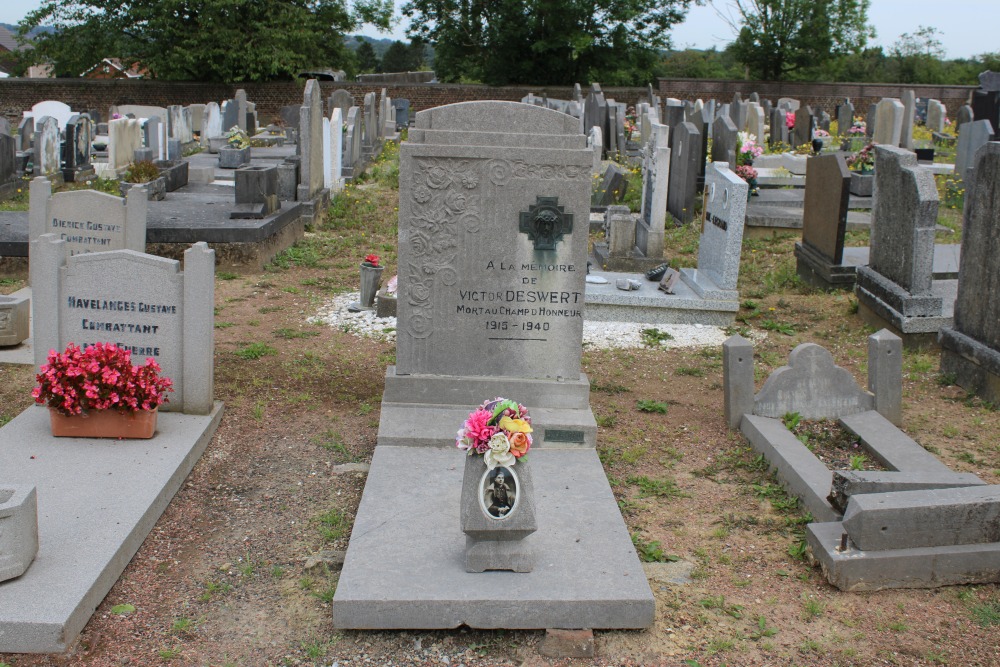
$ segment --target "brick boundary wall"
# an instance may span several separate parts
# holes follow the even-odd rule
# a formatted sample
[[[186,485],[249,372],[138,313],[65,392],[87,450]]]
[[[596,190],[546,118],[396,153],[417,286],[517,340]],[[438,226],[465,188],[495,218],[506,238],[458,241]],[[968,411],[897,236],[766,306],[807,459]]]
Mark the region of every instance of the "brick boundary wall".
[[[234,84],[120,79],[74,79],[0,79],[0,113],[16,127],[24,110],[43,100],[61,100],[76,110],[95,108],[105,114],[112,104],[132,104],[163,106],[221,101],[232,97],[238,88],[245,88],[249,100],[256,103],[260,122],[267,123],[275,119],[282,106],[301,103],[304,83],[284,82]],[[882,84],[763,82],[735,80],[659,79],[657,87],[660,96],[690,99],[714,97],[723,102],[730,101],[737,90],[746,97],[754,91],[775,101],[780,97],[793,97],[807,104],[820,106],[832,114],[836,105],[845,97],[851,97],[859,114],[867,113],[867,104],[876,102],[882,97],[899,97],[905,89],[913,89],[918,97],[933,97],[945,104],[951,118],[970,97],[974,86],[945,86]],[[529,93],[561,99],[570,99],[573,88],[566,86],[519,86],[497,87],[461,84],[373,84],[321,82],[324,98],[340,87],[351,93],[356,104],[361,105],[366,92],[379,92],[384,86],[391,97],[410,100],[412,112],[456,102],[480,100],[519,100]],[[645,96],[645,87],[603,87],[605,96],[633,105]]]

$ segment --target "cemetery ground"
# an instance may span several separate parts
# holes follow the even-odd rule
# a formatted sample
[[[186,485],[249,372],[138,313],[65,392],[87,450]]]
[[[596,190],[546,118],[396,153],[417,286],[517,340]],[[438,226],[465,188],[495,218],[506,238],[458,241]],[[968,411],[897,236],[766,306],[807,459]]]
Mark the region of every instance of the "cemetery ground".
[[[330,604],[375,443],[385,367],[395,361],[392,341],[309,321],[334,297],[357,289],[359,261],[369,252],[380,255],[388,276],[395,272],[398,162],[391,151],[362,179],[336,197],[325,220],[259,275],[216,274],[216,398],[227,403],[222,424],[208,449],[68,654],[60,656],[0,655],[3,667],[54,665],[496,665],[999,665],[1000,586],[986,585],[858,593],[839,592],[809,563],[803,540],[804,512],[779,487],[740,434],[726,430],[723,411],[721,347],[665,349],[665,332],[650,325],[642,348],[585,349],[583,363],[592,385],[591,404],[599,424],[598,451],[656,598],[656,624],[647,631],[596,632],[596,660],[541,658],[542,631],[357,632],[333,628]],[[741,309],[733,331],[754,335],[757,387],[802,341],[822,344],[865,387],[868,334],[852,294],[808,289],[796,278],[793,236],[745,240],[740,279]],[[939,375],[937,352],[905,352],[903,429],[955,471],[976,473],[988,483],[1000,482],[1000,413]],[[2,364],[0,390],[3,423],[31,404],[32,369]],[[668,230],[667,255],[675,266],[694,266],[697,256],[697,228]],[[942,224],[958,229],[959,212],[942,207]],[[2,291],[13,292],[24,284],[7,278]],[[865,244],[866,234],[852,233],[850,243]],[[939,241],[956,243],[960,229]]]

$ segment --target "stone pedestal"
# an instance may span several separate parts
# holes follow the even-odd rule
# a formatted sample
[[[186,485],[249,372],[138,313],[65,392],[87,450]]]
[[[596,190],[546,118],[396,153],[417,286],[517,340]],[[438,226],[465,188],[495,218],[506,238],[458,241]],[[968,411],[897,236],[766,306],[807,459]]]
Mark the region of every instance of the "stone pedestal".
[[[250,162],[250,147],[240,149],[226,146],[227,147],[220,147],[218,151],[219,157],[219,167],[225,169],[236,169]]]
[[[474,453],[466,457],[461,499],[461,527],[466,536],[465,567],[467,572],[477,573],[489,570],[505,570],[524,573],[534,570],[535,554],[525,539],[537,530],[531,473],[528,463],[488,470],[482,455]],[[491,489],[500,484],[505,490],[506,497],[501,501]]]
[[[0,582],[18,577],[26,571],[38,552],[38,525],[36,491],[34,486],[26,486],[0,485]]]
[[[0,296],[0,346],[14,346],[19,345],[29,337],[30,303],[30,298],[26,296]]]

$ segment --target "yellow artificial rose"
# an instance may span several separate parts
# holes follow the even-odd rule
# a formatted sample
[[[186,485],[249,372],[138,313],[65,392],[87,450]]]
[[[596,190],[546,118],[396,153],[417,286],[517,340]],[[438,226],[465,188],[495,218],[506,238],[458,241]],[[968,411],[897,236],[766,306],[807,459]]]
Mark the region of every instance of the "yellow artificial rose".
[[[498,425],[501,430],[512,432],[531,433],[533,428],[523,419],[513,419],[507,416],[503,416],[500,420]]]

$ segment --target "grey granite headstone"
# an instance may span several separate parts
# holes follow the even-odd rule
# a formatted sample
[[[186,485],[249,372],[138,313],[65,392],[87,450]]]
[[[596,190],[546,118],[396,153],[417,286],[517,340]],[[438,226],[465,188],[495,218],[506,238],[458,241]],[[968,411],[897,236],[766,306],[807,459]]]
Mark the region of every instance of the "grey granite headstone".
[[[605,149],[609,149],[609,139],[607,135],[609,127],[608,118],[608,104],[602,91],[599,84],[593,83],[584,103],[584,127],[589,131],[589,127],[596,126],[601,127],[604,134],[605,145]],[[621,146],[618,150],[622,150]]]
[[[859,386],[849,371],[836,365],[830,352],[815,343],[805,343],[796,347],[789,356],[789,364],[774,371],[755,397],[753,414],[764,417],[779,418],[790,412],[796,412],[804,419],[821,419],[848,415],[874,410],[874,397]]]
[[[796,112],[800,108],[800,104],[799,100],[792,98],[783,97],[778,99],[778,107],[791,112]]]
[[[305,85],[303,105],[300,110],[300,142],[302,160],[297,197],[298,201],[310,201],[322,191],[324,183],[323,164],[323,122],[321,90],[318,81],[311,79]]]
[[[362,147],[364,153],[370,155],[375,149],[378,139],[378,132],[377,109],[375,95],[374,93],[367,93],[364,97],[363,108],[364,112],[363,116],[364,126],[363,124]]]
[[[224,135],[223,122],[220,109],[218,103],[214,102],[209,102],[205,107],[200,143],[203,148],[207,148],[210,144],[210,139],[214,137],[220,137]]]
[[[394,99],[392,101],[395,109],[396,117],[396,125],[397,129],[409,128],[410,120],[410,101],[407,99]],[[349,108],[343,110],[345,117]]]
[[[747,114],[745,124],[745,128],[755,139],[759,146],[764,142],[766,122],[762,107],[758,103],[749,102],[747,105]]]
[[[346,128],[343,169],[344,173],[350,172],[353,176],[353,169],[360,158],[361,146],[361,136],[362,132],[360,112],[359,107],[351,107],[348,111],[346,122]]]
[[[18,151],[25,151],[31,149],[34,132],[34,120],[31,118],[23,118],[19,124],[18,129]]]
[[[879,299],[904,317],[937,316],[941,314],[942,298],[932,294],[934,241],[937,221],[938,195],[933,174],[918,166],[915,154],[895,146],[877,145],[875,175],[876,180],[872,214],[869,266],[858,267],[857,282],[859,297]]]
[[[790,146],[789,134],[786,121],[787,113],[784,109],[777,107],[771,110],[770,121],[770,128],[771,128],[769,141],[772,146],[779,142]]]
[[[682,122],[673,131],[670,158],[671,162],[667,200],[667,210],[678,223],[687,224],[693,220],[697,192],[699,169],[699,161],[703,162],[704,158],[701,152],[702,142],[701,134],[695,125],[689,122]]]
[[[738,131],[744,131],[746,128],[749,103],[735,100],[730,104],[729,115]]]
[[[884,98],[877,105],[873,138],[873,143],[892,146],[899,146],[902,138],[905,110],[903,103],[894,98]]]
[[[712,125],[712,140],[711,161],[727,163],[732,170],[736,168],[736,151],[738,136],[738,131],[735,125],[727,115],[720,115]]]
[[[10,122],[8,121],[6,117],[0,117],[0,133],[8,136],[12,136],[12,130]]]
[[[838,154],[810,157],[807,162],[806,188],[803,212],[803,242],[819,252],[832,264],[842,264],[844,241],[848,209],[850,174],[843,156]]]
[[[158,117],[152,117],[147,120],[142,129],[144,137],[145,146],[152,151],[153,159],[166,159],[166,146],[162,131],[162,125]]]
[[[811,107],[807,106],[801,106],[795,113],[795,122],[791,137],[791,144],[793,148],[803,144],[809,144],[812,140],[816,125],[816,120],[812,113]]]
[[[71,255],[93,252],[126,249],[145,251],[147,202],[145,192],[140,188],[131,188],[124,201],[119,197],[94,190],[80,190],[60,192],[52,196],[52,185],[46,178],[36,178],[31,181],[29,203],[29,241],[49,233],[64,242],[61,247]]]
[[[238,103],[234,100],[225,100],[221,104],[220,111],[222,123],[222,135],[226,134],[235,127],[239,127]]]
[[[627,184],[625,173],[617,163],[607,162],[597,187],[592,196],[592,205],[599,208],[608,206],[619,201],[623,198]]]
[[[17,139],[7,134],[0,134],[0,196],[9,196],[15,188],[17,179],[16,166],[16,149]]]
[[[635,247],[636,229],[636,223],[628,207],[624,206],[613,205],[608,207],[605,213],[605,232],[608,244],[608,251],[610,256],[620,258],[631,257]]]
[[[523,573],[531,572],[535,568],[536,554],[525,539],[537,530],[533,484],[530,465],[499,466],[489,470],[480,455],[466,456],[461,497],[460,521],[462,530],[466,535],[465,568],[467,572],[478,573],[490,570],[505,570]]]
[[[971,106],[965,104],[960,107],[956,115],[955,126],[960,130],[961,126],[974,120],[974,114]]]
[[[868,111],[866,117],[866,130],[865,134],[867,139],[872,140],[877,122],[877,104],[872,103],[868,107]]]
[[[462,375],[549,378],[579,377],[583,315],[585,266],[592,157],[573,117],[543,108],[507,102],[470,102],[420,111],[409,141],[401,146],[399,240],[399,286],[396,374],[427,373]],[[461,132],[465,145],[449,145],[451,132]],[[426,225],[429,215],[444,216],[440,224]]]
[[[978,75],[979,84],[981,89],[985,91],[1000,91],[1000,72],[995,72],[987,70]]]
[[[942,349],[942,372],[955,374],[959,385],[995,403],[1000,397],[1000,264],[996,260],[1000,247],[1000,238],[997,234],[997,222],[1000,215],[1000,142],[990,142],[978,150],[971,180],[966,183],[966,200],[963,219],[962,254],[954,312],[954,327],[941,329],[940,342]]]
[[[299,110],[301,105],[289,105],[281,107],[279,114],[285,128],[293,128],[297,129],[299,126]]]
[[[165,376],[173,381],[174,391],[160,410],[209,415],[213,405],[214,252],[202,241],[184,252],[184,272],[180,272],[180,262],[129,250],[118,250],[69,256],[64,242],[54,234],[46,234],[32,241],[30,265],[35,359],[36,365],[44,364],[49,349],[63,350],[70,341],[82,346],[99,342],[111,342],[130,351],[137,364],[150,357],[159,363]]]
[[[354,104],[353,96],[347,90],[341,89],[336,89],[330,96],[328,103],[328,113],[332,114],[334,108],[340,108],[345,117],[348,111]]]
[[[65,181],[74,182],[93,177],[94,171],[91,165],[92,122],[86,114],[80,115],[74,113],[65,129],[65,137],[62,154],[64,165],[63,174]]]
[[[854,106],[849,100],[837,106],[837,110],[838,133],[842,136],[847,136],[854,122]]]
[[[238,89],[235,93],[233,99],[235,103],[236,107],[235,111],[236,115],[236,124],[242,131],[248,131],[246,119],[248,109],[247,102],[247,95],[244,89]]]
[[[902,123],[900,142],[900,146],[905,149],[912,150],[914,146],[913,139],[913,127],[915,120],[915,112],[916,100],[914,90],[905,90],[900,98],[904,108]]]
[[[944,105],[939,100],[933,99],[929,99],[927,105],[926,127],[932,132],[936,132],[940,133],[944,130],[947,111]]]
[[[988,120],[977,120],[959,127],[959,135],[956,152],[955,165],[955,172],[961,180],[969,179],[969,170],[973,167],[976,154],[979,149],[989,141],[995,130]]]
[[[59,172],[61,165],[60,127],[56,118],[49,116],[45,116],[36,124],[35,147],[35,175],[51,177]]]
[[[699,244],[697,269],[681,269],[681,280],[695,291],[700,298],[710,300],[734,300],[738,298],[737,286],[742,239],[745,222],[748,193],[748,185],[724,165],[713,162],[706,170],[706,208]]]
[[[235,173],[235,197],[236,207],[230,214],[231,219],[259,219],[269,216],[281,207],[278,194],[278,170],[276,166],[246,166],[237,169]]]
[[[651,123],[651,135],[645,147],[645,155],[643,163],[643,188],[640,213],[636,233],[636,247],[641,255],[647,258],[662,258],[663,250],[670,170],[669,128],[659,123]]]

